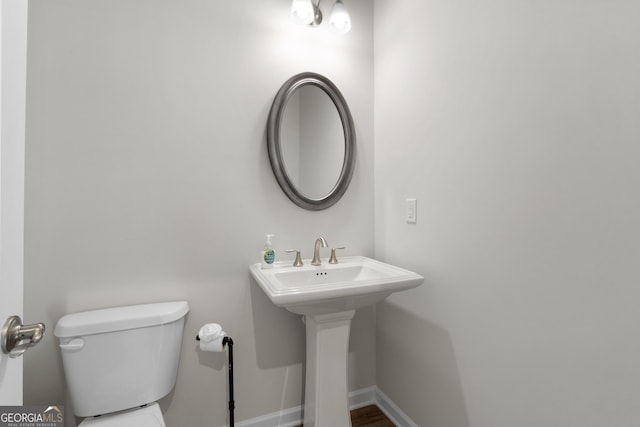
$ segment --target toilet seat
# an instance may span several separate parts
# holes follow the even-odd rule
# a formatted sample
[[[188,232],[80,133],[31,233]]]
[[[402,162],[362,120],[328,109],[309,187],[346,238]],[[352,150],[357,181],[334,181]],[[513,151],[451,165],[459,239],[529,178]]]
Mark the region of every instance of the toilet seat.
[[[161,411],[157,402],[145,407],[132,409],[111,414],[88,418],[82,421],[78,427],[166,427]]]

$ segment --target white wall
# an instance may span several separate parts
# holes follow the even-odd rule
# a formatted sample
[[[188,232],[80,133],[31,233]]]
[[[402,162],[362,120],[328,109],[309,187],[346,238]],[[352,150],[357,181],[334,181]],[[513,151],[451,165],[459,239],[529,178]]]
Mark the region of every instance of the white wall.
[[[422,288],[393,296],[377,310],[377,385],[421,427],[636,426],[639,419],[640,301],[640,226],[640,167],[640,79],[640,3],[629,1],[563,1],[549,2],[514,0],[468,1],[376,0],[374,14],[376,256],[420,272],[427,278]],[[418,225],[404,223],[404,199],[418,198]]]
[[[274,307],[250,278],[247,266],[258,261],[264,233],[276,233],[275,250],[285,260],[284,248],[297,247],[309,258],[315,238],[322,235],[334,246],[345,244],[350,254],[373,254],[372,4],[365,0],[348,3],[355,25],[346,37],[330,33],[325,26],[315,29],[296,26],[289,21],[290,0],[216,2],[199,0],[55,0],[30,1],[27,100],[25,307],[26,318],[45,322],[50,330],[45,340],[25,357],[25,403],[64,403],[70,415],[53,326],[64,313],[113,305],[183,299],[191,303],[176,391],[161,402],[168,425],[219,426],[227,423],[226,363],[224,355],[197,353],[194,338],[202,323],[219,321],[235,341],[237,421],[300,405],[303,397],[304,329],[299,317]],[[277,90],[289,76],[304,71],[316,71],[334,80],[350,104],[358,135],[358,160],[350,189],[339,203],[325,212],[308,212],[297,207],[282,193],[271,172],[267,154],[265,133],[268,112]],[[375,384],[373,309],[360,311],[355,319],[351,344],[351,390]]]

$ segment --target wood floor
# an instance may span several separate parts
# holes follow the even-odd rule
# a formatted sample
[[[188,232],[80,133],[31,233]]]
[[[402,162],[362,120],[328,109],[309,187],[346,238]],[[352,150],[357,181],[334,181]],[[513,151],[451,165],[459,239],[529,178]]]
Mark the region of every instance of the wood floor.
[[[371,405],[359,409],[351,410],[351,417],[352,427],[396,427],[382,412],[376,405]],[[304,426],[296,426],[300,427]]]

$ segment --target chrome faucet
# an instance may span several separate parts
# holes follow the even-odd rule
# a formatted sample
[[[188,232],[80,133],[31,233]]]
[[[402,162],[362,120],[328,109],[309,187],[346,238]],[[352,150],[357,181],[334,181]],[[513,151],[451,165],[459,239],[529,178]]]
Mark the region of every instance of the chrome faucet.
[[[328,246],[326,241],[323,237],[319,237],[315,242],[314,247],[314,252],[311,264],[315,266],[320,266],[321,264],[321,260],[319,254],[320,246],[321,244],[323,248]]]

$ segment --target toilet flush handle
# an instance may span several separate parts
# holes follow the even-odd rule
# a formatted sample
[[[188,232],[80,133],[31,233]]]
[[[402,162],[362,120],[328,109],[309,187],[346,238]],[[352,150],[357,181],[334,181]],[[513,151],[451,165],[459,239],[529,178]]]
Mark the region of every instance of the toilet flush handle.
[[[82,338],[77,337],[69,341],[64,343],[60,343],[59,346],[62,351],[71,352],[79,351],[84,348],[85,342]]]

